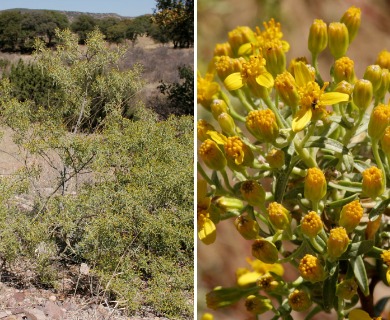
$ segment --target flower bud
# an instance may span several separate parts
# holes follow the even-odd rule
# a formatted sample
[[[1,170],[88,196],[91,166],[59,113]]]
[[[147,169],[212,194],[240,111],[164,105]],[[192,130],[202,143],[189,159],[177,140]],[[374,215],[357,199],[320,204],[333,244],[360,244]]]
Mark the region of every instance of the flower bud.
[[[210,138],[209,134],[206,133],[209,131],[215,131],[215,128],[205,120],[201,119],[197,121],[197,138],[202,142]]]
[[[198,71],[197,82],[197,102],[207,109],[209,110],[211,102],[217,96],[220,91],[220,87],[218,83],[213,81],[214,77],[214,73],[207,73],[205,77],[203,79]]]
[[[298,92],[296,83],[294,77],[287,71],[284,72],[276,76],[275,81],[275,87],[279,95],[285,104],[286,104],[291,107],[295,107],[298,106],[300,99],[299,93]]]
[[[318,258],[312,255],[308,254],[306,254],[301,260],[298,268],[302,278],[313,283],[322,281],[325,279],[326,275],[325,271]]]
[[[381,255],[381,257],[384,263],[389,267],[390,267],[390,250],[384,250]]]
[[[337,59],[334,64],[334,74],[335,82],[338,83],[344,80],[352,84],[355,80],[354,61],[347,57],[343,57],[338,59]]]
[[[329,24],[328,32],[328,36],[329,48],[332,55],[335,59],[339,59],[346,54],[349,44],[349,40],[348,29],[344,23],[337,22],[333,22]]]
[[[227,163],[225,156],[214,141],[210,139],[206,139],[201,145],[199,151],[199,156],[208,167],[213,170],[223,170],[225,167]]]
[[[267,161],[271,168],[277,169],[281,169],[285,163],[285,155],[283,151],[281,150],[273,149],[268,152],[268,153],[265,157],[266,161]]]
[[[358,108],[359,108],[361,112],[365,112],[368,107],[371,103],[373,96],[373,88],[371,83],[369,80],[361,79],[356,81],[354,85],[353,96],[353,101]]]
[[[224,213],[231,211],[238,211],[242,210],[244,206],[243,202],[239,199],[231,197],[223,196],[217,196],[219,197],[214,197],[212,201],[214,205]]]
[[[234,223],[237,230],[246,240],[252,240],[257,238],[259,234],[259,226],[257,222],[249,217],[250,216],[240,215],[240,216],[236,218]]]
[[[256,42],[256,39],[255,34],[252,29],[247,26],[240,26],[229,32],[228,33],[228,41],[231,47],[234,54],[237,55],[240,46],[247,43]]]
[[[205,210],[201,210],[197,212],[197,222],[198,236],[201,241],[205,244],[208,245],[214,243],[216,239],[216,228],[214,223],[210,218],[210,214]]]
[[[240,299],[242,298],[242,293],[241,291],[236,289],[237,288],[230,288],[216,287],[211,291],[206,294],[206,303],[208,308],[215,310],[219,308],[225,307],[230,305],[236,302]]]
[[[324,173],[318,168],[314,167],[307,170],[307,174],[305,178],[304,189],[304,197],[310,201],[317,202],[321,200],[326,194],[327,188],[327,184]]]
[[[327,26],[325,22],[323,20],[315,19],[313,23],[310,28],[308,42],[308,46],[309,50],[312,54],[312,55],[316,56],[326,48],[328,41],[328,37]]]
[[[260,289],[265,291],[268,292],[272,291],[276,289],[280,286],[280,284],[277,280],[276,282],[275,278],[268,272],[264,274],[257,279],[256,284]]]
[[[360,203],[359,200],[355,200],[343,206],[343,207],[340,214],[339,226],[344,227],[348,233],[352,232],[358,225],[363,215],[363,208]]]
[[[210,313],[204,313],[201,318],[201,320],[214,320],[214,316]]]
[[[375,236],[381,225],[381,219],[382,215],[380,214],[377,218],[377,219],[373,221],[369,220],[366,227],[365,234],[367,240],[374,240],[375,238]]]
[[[323,227],[323,223],[320,216],[316,213],[316,212],[312,211],[303,217],[303,218],[301,222],[301,230],[303,234],[310,238],[314,238],[316,236],[322,231]]]
[[[283,230],[290,228],[291,222],[291,215],[287,209],[280,204],[276,202],[271,202],[273,203],[270,203],[267,210],[269,216],[269,220],[271,223],[276,229]]]
[[[228,113],[228,109],[227,105],[224,100],[218,99],[214,99],[210,105],[211,112],[215,120],[218,120],[218,116],[222,113]]]
[[[235,66],[238,66],[233,62],[237,59],[234,59],[228,56],[217,56],[219,57],[214,57],[215,69],[218,76],[221,81],[223,82],[227,76],[234,73],[238,71],[239,70],[236,70]]]
[[[221,128],[224,133],[230,136],[234,136],[236,133],[236,126],[234,120],[228,113],[224,112],[218,116],[217,120]]]
[[[371,65],[366,68],[363,78],[370,81],[372,85],[374,94],[378,90],[381,84],[382,78],[382,70],[380,66],[378,65]]]
[[[378,55],[376,62],[381,68],[390,70],[390,52],[387,50],[382,50]]]
[[[246,310],[254,314],[262,314],[272,309],[273,307],[270,299],[264,297],[252,295],[251,295],[247,297],[245,303]]]
[[[251,180],[247,180],[242,183],[240,187],[240,191],[242,196],[244,200],[248,202],[249,205],[254,206],[261,206],[265,203],[266,193],[264,189],[261,184],[260,185],[257,181]]]
[[[366,195],[372,199],[375,199],[383,193],[385,188],[384,184],[383,175],[382,171],[378,168],[374,166],[371,167],[363,171],[362,176],[363,174],[362,188],[363,194]]]
[[[357,288],[358,288],[357,284],[355,280],[351,278],[352,279],[347,279],[342,281],[337,285],[336,290],[336,294],[339,298],[343,299],[350,300],[357,294]]]
[[[225,154],[229,164],[235,169],[237,165],[238,166],[251,166],[254,160],[254,156],[252,151],[239,137],[235,136],[233,137],[228,137],[224,145]]]
[[[295,289],[289,296],[288,299],[288,303],[290,306],[292,310],[296,311],[301,312],[306,310],[311,306],[312,302],[309,295],[306,291],[302,290]]]
[[[335,92],[344,93],[350,95],[351,95],[353,91],[353,87],[351,83],[349,83],[346,81],[342,81],[338,83],[333,91]]]
[[[390,123],[390,105],[379,104],[379,105],[374,108],[371,114],[368,126],[368,134],[370,137],[372,141],[377,141],[382,138],[386,129]]]
[[[381,100],[382,99],[384,98],[387,92],[390,88],[390,71],[387,69],[382,69],[381,78],[381,84],[375,94],[377,99]]]
[[[266,69],[271,73],[273,77],[275,77],[285,71],[286,67],[286,57],[285,52],[283,49],[282,42],[278,40],[272,41],[267,41],[263,50],[263,56],[266,61]]]
[[[259,140],[269,142],[274,142],[277,137],[279,133],[279,128],[277,123],[275,114],[269,108],[264,110],[256,110],[249,112],[249,113],[246,119],[246,126],[253,136]]]
[[[388,126],[385,131],[380,141],[381,141],[381,143],[382,151],[387,155],[385,156],[390,157],[390,126]]]
[[[256,258],[265,263],[270,264],[277,262],[278,258],[278,251],[275,245],[271,242],[267,240],[263,239],[257,239],[253,242],[252,247],[252,255]]]
[[[338,227],[331,230],[330,229],[330,234],[327,243],[327,250],[328,256],[332,259],[336,259],[340,257],[347,249],[350,241],[347,234],[346,229],[342,227]]]
[[[229,43],[227,42],[223,43],[216,44],[216,45],[214,49],[214,56],[227,56],[232,57],[233,55],[232,49]]]
[[[349,36],[349,43],[351,43],[356,36],[361,22],[361,9],[354,6],[352,6],[345,12],[340,21],[341,22],[345,24],[348,30]]]

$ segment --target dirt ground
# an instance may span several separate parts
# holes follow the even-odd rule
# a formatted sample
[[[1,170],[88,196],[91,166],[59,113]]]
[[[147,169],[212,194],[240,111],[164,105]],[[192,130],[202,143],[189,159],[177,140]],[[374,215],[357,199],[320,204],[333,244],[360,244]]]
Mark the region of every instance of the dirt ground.
[[[238,26],[262,26],[262,21],[268,21],[271,16],[275,16],[277,21],[281,21],[284,37],[290,44],[290,50],[287,55],[287,61],[295,57],[305,56],[310,58],[307,48],[307,40],[310,26],[314,19],[322,19],[328,23],[339,20],[346,9],[353,5],[362,8],[362,24],[358,34],[348,50],[348,56],[355,61],[355,70],[357,78],[362,78],[366,66],[374,64],[378,53],[384,49],[390,50],[390,21],[388,17],[390,10],[390,1],[381,0],[375,1],[353,0],[342,1],[332,0],[323,1],[307,0],[212,0],[198,0],[198,34],[197,41],[198,69],[204,74],[212,57],[215,43],[227,42],[227,32]],[[216,286],[233,286],[235,282],[235,270],[239,267],[249,267],[245,259],[252,256],[247,241],[240,239],[234,227],[233,222],[229,220],[217,225],[217,240],[213,245],[207,246],[198,241],[197,249],[198,265],[197,269],[198,289],[198,319],[205,310],[214,314],[215,319],[221,320],[236,319],[247,320],[255,318],[245,311],[243,303],[239,303],[235,307],[224,310],[213,311],[206,308],[204,294]],[[329,53],[320,54],[319,66],[322,74],[328,74],[332,59]],[[380,284],[376,289],[373,297],[377,301],[382,297],[390,295],[390,288]],[[335,314],[320,313],[312,319],[336,319]],[[199,108],[197,117],[213,121],[208,113]],[[294,270],[287,270],[285,275],[286,279],[296,279],[297,275]],[[260,315],[260,319],[270,319],[270,314]],[[390,308],[390,303],[387,303],[385,314],[389,314]],[[295,314],[293,319],[299,319],[299,315]]]

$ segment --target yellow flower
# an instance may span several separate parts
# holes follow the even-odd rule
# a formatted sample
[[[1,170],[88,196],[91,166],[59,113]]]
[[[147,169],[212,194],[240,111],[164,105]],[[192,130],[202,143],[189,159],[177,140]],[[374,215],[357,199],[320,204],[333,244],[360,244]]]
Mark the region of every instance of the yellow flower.
[[[250,112],[246,118],[246,126],[253,136],[257,138],[258,140],[263,141],[270,142],[274,142],[277,137],[279,133],[279,128],[276,119],[276,117],[273,111],[269,109],[263,110],[255,110]]]
[[[304,197],[311,201],[317,202],[321,200],[325,196],[327,189],[327,184],[324,173],[318,168],[314,167],[307,170],[307,174],[305,178],[304,189]]]
[[[258,237],[260,228],[257,222],[249,217],[250,216],[241,215],[240,216],[236,218],[234,223],[237,230],[246,240],[252,240]]]
[[[307,236],[311,238],[313,238],[319,234],[323,228],[323,223],[320,216],[316,213],[316,212],[312,211],[303,217],[303,218],[301,222],[301,229],[303,233]]]
[[[210,313],[204,313],[201,318],[201,320],[214,320],[214,316]]]
[[[274,77],[286,70],[286,60],[285,49],[283,45],[282,41],[276,39],[269,41],[265,41],[262,46],[262,54],[266,61],[266,68]]]
[[[247,43],[256,42],[256,37],[254,32],[250,27],[246,26],[240,26],[227,33],[229,34],[228,35],[228,41],[232,49],[234,54],[237,54],[240,47],[245,44]]]
[[[336,59],[340,58],[346,54],[349,44],[349,35],[347,26],[343,23],[339,22],[333,22],[329,24],[328,31],[328,42],[330,51],[333,57]]]
[[[256,96],[261,96],[266,88],[270,88],[274,85],[274,81],[272,75],[266,70],[265,66],[266,62],[264,58],[260,55],[251,55],[249,60],[242,63],[242,68],[241,72],[236,72],[231,74],[225,78],[224,83],[226,87],[229,91],[237,90],[241,88],[245,85],[249,85],[248,86]]]
[[[351,43],[356,36],[361,23],[361,9],[354,6],[352,6],[345,12],[340,21],[341,22],[345,24],[348,30],[349,38],[349,43]]]
[[[354,309],[349,312],[348,317],[349,320],[381,320],[381,317],[373,318],[365,311],[364,311],[360,309]]]
[[[344,80],[352,84],[355,80],[354,61],[347,57],[343,57],[338,59],[337,59],[334,64],[334,75],[336,83],[338,83]]]
[[[261,314],[272,309],[273,307],[270,299],[264,297],[252,295],[251,295],[247,297],[245,302],[245,306],[247,310],[248,311],[255,314]]]
[[[390,52],[387,50],[382,50],[378,55],[376,62],[376,64],[380,65],[380,67],[386,69],[390,70]]]
[[[282,168],[285,163],[285,156],[284,151],[275,149],[273,149],[269,151],[265,157],[266,161],[267,161],[271,168],[279,169]]]
[[[202,78],[200,73],[198,70],[197,83],[197,102],[207,109],[209,110],[210,109],[210,105],[213,99],[217,97],[217,95],[220,91],[220,89],[219,84],[213,81],[214,77],[214,73],[207,73],[205,77],[206,78]]]
[[[227,163],[226,159],[222,152],[218,146],[214,141],[210,139],[206,139],[201,145],[199,149],[199,156],[208,167],[213,170],[223,170],[225,167]]]
[[[235,59],[228,56],[218,56],[214,58],[215,70],[220,80],[223,81],[227,78],[226,77],[233,73],[238,72],[241,70],[241,60],[239,59]]]
[[[266,195],[265,191],[261,184],[254,180],[247,180],[242,183],[240,187],[240,191],[243,198],[249,204],[253,206],[261,206],[263,205],[265,201]]]
[[[327,45],[328,41],[327,25],[324,21],[316,18],[310,28],[308,42],[308,46],[309,50],[313,55],[317,55],[325,49]]]
[[[386,129],[390,123],[390,105],[379,104],[379,105],[374,108],[371,114],[369,123],[368,128],[368,134],[372,140],[376,141],[382,138]]]
[[[290,306],[292,310],[300,312],[306,310],[311,306],[312,302],[309,295],[306,291],[302,290],[295,289],[289,296],[288,299],[288,303]]]
[[[331,259],[335,259],[340,257],[346,250],[348,247],[350,241],[347,233],[345,228],[341,227],[339,227],[331,230],[330,229],[330,234],[327,243],[327,251],[328,255]]]
[[[334,89],[334,92],[338,92],[348,94],[350,96],[352,95],[353,89],[353,85],[350,83],[344,80],[340,82],[339,82]]]
[[[256,258],[263,262],[268,264],[272,264],[276,262],[278,259],[278,251],[275,245],[271,242],[265,239],[257,239],[253,242],[252,247],[252,255]]]
[[[197,220],[198,236],[201,241],[206,244],[212,244],[216,239],[216,228],[214,222],[210,219],[210,215],[208,211],[210,206],[211,200],[207,195],[207,183],[203,180],[199,180],[197,186]]]
[[[254,155],[250,148],[238,137],[234,136],[235,137],[228,137],[224,145],[226,155],[229,165],[234,165],[241,166],[239,165],[247,166],[251,166],[254,160]]]
[[[268,207],[267,211],[269,216],[269,219],[271,223],[275,228],[280,230],[284,230],[289,228],[291,224],[291,216],[288,210],[280,204],[276,202],[271,202]]]
[[[276,90],[283,101],[286,104],[291,107],[297,107],[299,103],[300,99],[300,96],[298,92],[296,83],[294,77],[287,71],[286,71],[281,74],[278,75],[275,79],[275,86]]]
[[[381,144],[383,152],[389,157],[390,157],[390,126],[388,126],[385,131],[381,139]]]
[[[313,117],[315,118],[322,117],[326,112],[326,106],[348,101],[350,97],[346,94],[337,92],[324,92],[328,83],[325,83],[322,88],[314,81],[312,73],[304,63],[300,62],[294,67],[295,79],[298,86],[298,92],[300,96],[300,109],[292,120],[292,128],[295,133],[296,132],[303,130],[306,125],[310,122]]]
[[[256,284],[259,288],[267,292],[272,291],[279,287],[280,283],[269,273],[266,273],[262,275],[257,279]]]
[[[240,268],[237,272],[237,284],[240,286],[244,286],[256,283],[258,278],[263,275],[271,272],[279,276],[282,276],[284,272],[283,266],[277,263],[273,264],[268,264],[256,259],[254,260],[247,258],[246,260],[251,267],[251,271],[245,268]]]
[[[390,267],[390,250],[384,250],[381,255],[381,257],[384,263],[389,267]]]
[[[322,281],[324,280],[326,275],[325,271],[318,258],[312,255],[308,254],[306,254],[301,260],[298,268],[301,275],[304,279],[313,283],[317,282]]]
[[[206,132],[215,130],[213,126],[205,120],[204,119],[200,119],[197,123],[197,138],[202,142],[210,138],[209,134]]]
[[[363,171],[362,176],[363,174],[362,189],[363,193],[373,199],[375,199],[383,193],[385,188],[383,178],[383,174],[381,170],[378,168],[373,166]]]
[[[230,45],[230,43],[226,42],[225,43],[221,43],[217,44],[216,45],[214,49],[214,56],[228,56],[232,57],[233,55],[232,49]]]
[[[336,294],[336,295],[342,299],[350,300],[357,294],[357,290],[358,286],[356,282],[352,277],[351,279],[347,279],[342,281],[337,285]]]
[[[355,200],[345,205],[342,209],[340,215],[339,225],[345,228],[348,233],[352,232],[355,229],[359,223],[363,215],[363,208],[360,203],[359,200]]]

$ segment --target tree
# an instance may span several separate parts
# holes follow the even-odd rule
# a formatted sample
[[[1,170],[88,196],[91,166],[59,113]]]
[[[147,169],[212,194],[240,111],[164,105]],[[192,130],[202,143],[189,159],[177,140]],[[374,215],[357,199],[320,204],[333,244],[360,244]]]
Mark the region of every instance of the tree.
[[[71,25],[71,30],[78,35],[80,44],[84,44],[87,38],[87,34],[93,31],[98,24],[98,20],[93,17],[89,15],[83,14],[77,17]]]
[[[17,50],[20,41],[21,29],[21,23],[23,16],[19,11],[11,10],[13,11],[5,11],[0,14],[0,46],[1,50],[9,51],[13,51]]]
[[[157,0],[157,8],[154,14],[153,19],[154,23],[160,28],[162,32],[168,35],[169,40],[173,42],[174,48],[187,48],[193,45],[194,39],[194,35],[193,31],[194,25],[194,5],[193,0]]]

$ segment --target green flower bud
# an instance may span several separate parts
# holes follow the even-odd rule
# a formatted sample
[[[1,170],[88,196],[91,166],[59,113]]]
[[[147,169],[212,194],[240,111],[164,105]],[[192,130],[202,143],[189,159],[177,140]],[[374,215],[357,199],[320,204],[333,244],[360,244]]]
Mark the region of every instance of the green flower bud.
[[[359,200],[355,200],[345,205],[342,209],[340,215],[339,225],[345,228],[348,233],[352,232],[358,225],[363,215],[363,208],[360,203]]]
[[[263,262],[268,264],[272,264],[278,261],[278,251],[275,245],[271,242],[267,240],[263,239],[257,239],[253,242],[252,247],[252,255],[256,258]]]
[[[311,201],[317,202],[321,200],[325,196],[327,189],[327,184],[324,173],[318,168],[314,167],[307,170],[307,174],[305,178],[304,189],[304,197]]]
[[[373,96],[373,88],[372,83],[368,80],[362,79],[355,82],[353,93],[353,101],[358,108],[359,108],[361,112],[365,112],[368,107],[371,103]]]
[[[204,142],[205,140],[210,139],[210,135],[206,132],[211,131],[215,131],[214,127],[209,123],[205,120],[201,119],[197,121],[197,137],[200,141]]]
[[[242,293],[241,291],[236,289],[237,288],[224,288],[219,286],[215,288],[211,291],[206,294],[206,301],[207,307],[214,310],[234,304],[242,298]]]
[[[388,126],[385,131],[380,141],[381,143],[382,150],[386,155],[386,156],[390,157],[390,126]]]
[[[266,67],[269,72],[275,77],[279,74],[280,74],[286,70],[286,57],[284,49],[283,51],[283,46],[281,41],[268,41],[266,47],[263,51],[263,56],[266,60]]]
[[[279,133],[279,128],[276,119],[276,117],[272,110],[268,109],[263,110],[256,110],[249,112],[249,113],[246,119],[246,126],[253,136],[257,138],[258,140],[263,141],[270,142],[274,142],[277,137]]]
[[[199,156],[208,167],[213,170],[223,170],[225,167],[227,163],[226,159],[223,153],[219,148],[217,144],[212,140],[210,139],[206,139],[201,145],[199,149]]]
[[[240,166],[252,166],[254,159],[254,155],[251,149],[237,136],[228,137],[226,142],[224,144],[224,148],[228,164],[233,170],[239,169]]]
[[[251,219],[249,216],[241,215],[240,216],[236,218],[234,223],[237,230],[246,240],[251,240],[256,239],[259,235],[259,231],[260,229],[258,224],[256,220]]]
[[[272,309],[273,307],[270,299],[260,296],[251,295],[247,297],[245,303],[246,310],[254,314],[262,314]]]
[[[303,234],[310,238],[313,238],[319,234],[323,229],[323,223],[320,216],[316,213],[316,212],[312,211],[303,217],[303,218],[301,222],[301,230]]]
[[[336,86],[334,90],[334,92],[344,93],[350,95],[351,95],[353,91],[353,87],[352,84],[348,82],[343,80],[344,81],[339,82]]]
[[[279,95],[285,104],[286,104],[291,107],[296,107],[299,105],[300,97],[294,77],[287,71],[286,71],[281,74],[278,74],[276,78],[275,79],[275,87]]]
[[[285,163],[285,155],[283,151],[281,150],[273,149],[269,151],[265,158],[271,168],[277,169],[281,169]]]
[[[361,23],[361,12],[360,8],[355,8],[357,7],[352,6],[345,12],[340,21],[340,22],[344,23],[347,27],[349,35],[349,43],[351,43],[356,36]]]
[[[290,306],[292,310],[296,311],[301,312],[306,310],[311,306],[312,302],[309,295],[306,291],[302,290],[295,289],[289,296],[288,299],[288,303]]]
[[[277,289],[281,284],[268,272],[260,276],[256,282],[256,284],[260,289],[265,291],[267,292],[271,292]]]
[[[340,227],[330,230],[330,234],[327,243],[327,252],[329,257],[333,260],[338,258],[345,252],[348,247],[350,240],[347,233],[345,228],[341,227]]]
[[[264,189],[257,181],[251,180],[247,180],[242,183],[240,187],[240,191],[243,198],[249,204],[253,206],[260,206],[264,205],[266,196],[266,193]]]
[[[371,167],[363,171],[362,191],[364,195],[366,195],[373,199],[375,199],[379,196],[384,192],[385,188],[383,177],[383,171],[378,168],[374,166]]]
[[[306,254],[301,260],[298,268],[302,278],[313,283],[322,281],[325,279],[326,275],[324,268],[321,264],[318,258],[312,255],[308,254]]]
[[[349,43],[349,36],[347,26],[343,23],[337,22],[333,22],[329,24],[328,32],[328,36],[329,48],[332,55],[335,59],[339,59],[345,55],[348,49]]]
[[[372,85],[374,94],[378,90],[381,85],[382,77],[382,70],[380,66],[378,65],[371,65],[366,68],[363,78],[370,81]]]
[[[327,26],[325,22],[323,20],[315,19],[313,23],[310,28],[308,42],[308,47],[310,52],[315,56],[317,55],[325,49],[327,45],[328,41],[328,37]]]
[[[379,104],[379,105],[374,108],[371,114],[368,127],[368,134],[373,141],[377,141],[382,138],[386,129],[390,123],[390,105]]]
[[[390,88],[390,71],[387,69],[382,69],[381,78],[381,84],[375,94],[377,98],[379,100],[384,98],[387,92]]]
[[[218,120],[218,116],[222,113],[228,113],[228,108],[224,100],[218,99],[214,99],[211,104],[210,106],[211,112],[215,120]]]
[[[351,278],[352,279],[347,279],[342,281],[337,285],[336,290],[336,294],[339,298],[343,299],[350,300],[357,294],[357,290],[358,286],[355,280]]]
[[[352,84],[355,80],[354,61],[347,57],[342,57],[338,59],[337,59],[334,64],[334,76],[336,83],[338,83],[344,80]]]
[[[269,204],[267,211],[269,216],[269,220],[271,223],[276,229],[283,230],[290,228],[291,222],[291,215],[287,209],[280,204],[276,202],[273,202]]]
[[[236,126],[233,118],[227,113],[224,112],[219,115],[217,120],[223,132],[230,136],[232,136],[236,135]]]
[[[222,213],[224,213],[232,211],[238,211],[242,210],[244,206],[243,202],[239,199],[230,197],[222,196],[216,196],[218,197],[214,197],[212,201],[218,209],[220,209]]]

